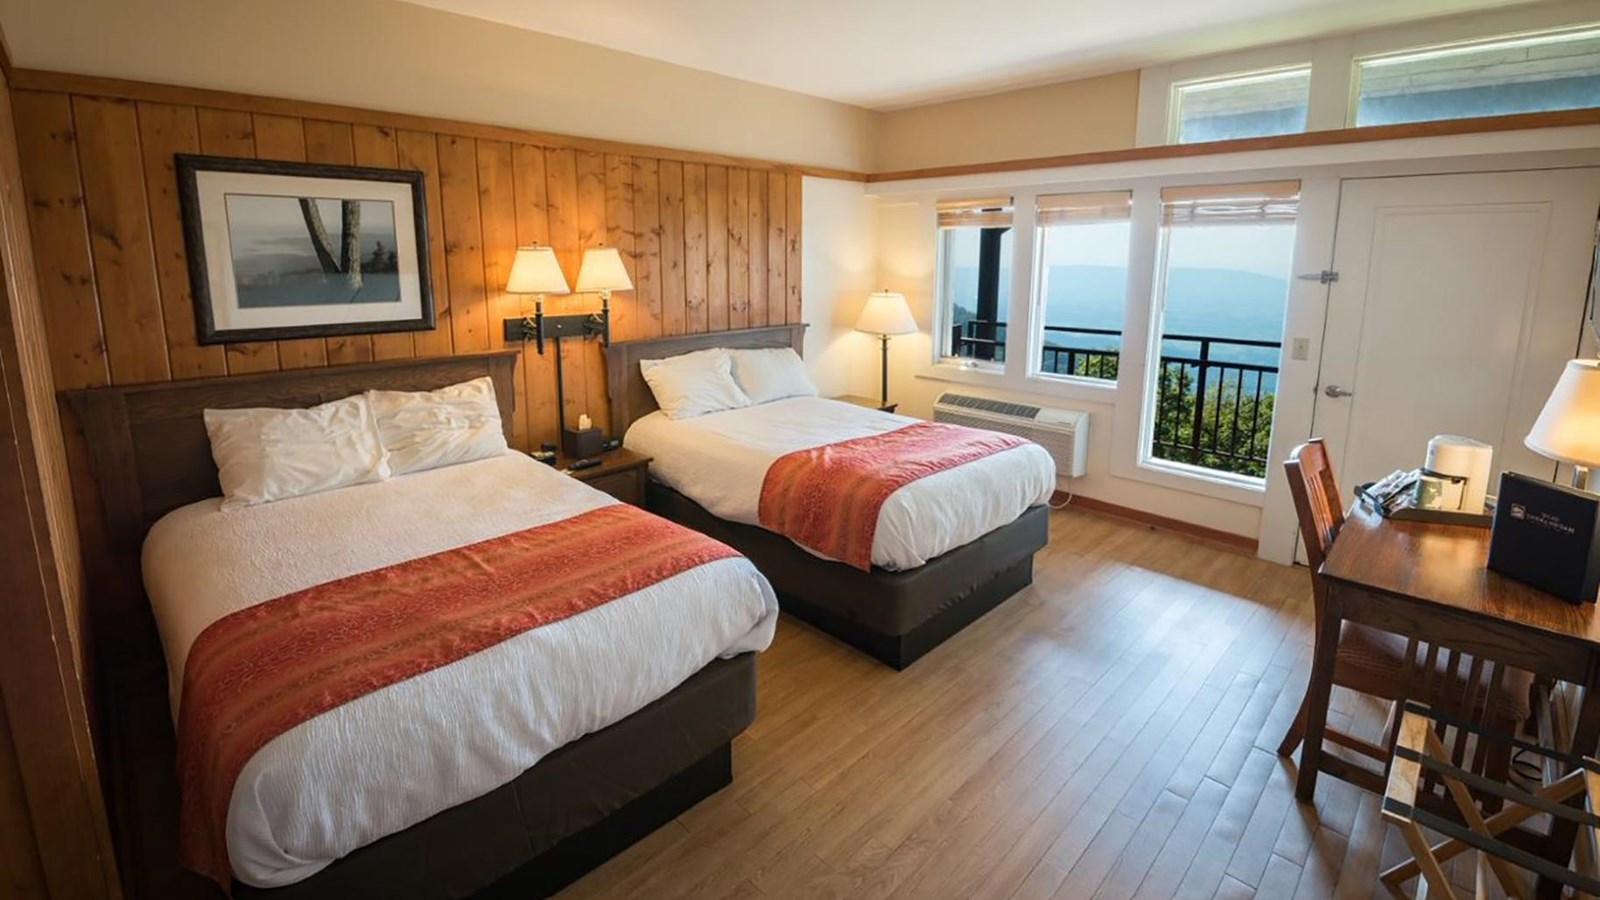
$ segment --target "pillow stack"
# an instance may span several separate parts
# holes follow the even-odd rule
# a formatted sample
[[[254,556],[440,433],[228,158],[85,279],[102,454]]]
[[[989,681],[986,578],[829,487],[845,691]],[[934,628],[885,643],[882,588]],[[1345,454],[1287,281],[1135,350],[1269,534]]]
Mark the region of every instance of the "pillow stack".
[[[485,377],[428,392],[372,391],[306,409],[261,408],[230,410],[206,409],[203,414],[224,497],[223,509],[246,507],[344,487],[375,482],[394,476],[499,456],[508,451],[492,380]]]
[[[640,361],[640,370],[663,413],[670,419],[683,419],[800,396],[816,396],[819,392],[807,375],[803,360],[790,348],[752,349],[732,349],[714,348],[662,359]]]

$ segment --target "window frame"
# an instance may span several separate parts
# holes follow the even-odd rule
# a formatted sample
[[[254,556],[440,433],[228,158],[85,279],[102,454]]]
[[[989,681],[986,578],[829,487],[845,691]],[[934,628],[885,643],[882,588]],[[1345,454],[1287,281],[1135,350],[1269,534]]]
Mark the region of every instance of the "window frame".
[[[1362,64],[1382,60],[1402,60],[1406,58],[1455,51],[1469,52],[1478,49],[1490,49],[1500,46],[1566,34],[1600,36],[1600,17],[1590,22],[1468,39],[1449,41],[1434,44],[1352,55],[1350,63],[1346,127],[1364,127],[1357,125],[1360,111]],[[1448,120],[1444,119],[1418,119],[1386,124],[1407,124]]]
[[[1127,355],[1127,307],[1134,277],[1132,263],[1136,239],[1133,227],[1132,208],[1134,191],[1129,186],[1104,190],[1080,190],[1042,191],[1033,195],[1033,212],[1034,216],[1032,266],[1034,270],[1027,298],[1030,314],[1028,324],[1028,346],[1026,376],[1029,380],[1067,385],[1075,385],[1098,390],[1115,390],[1123,378],[1123,361]],[[1046,255],[1044,249],[1044,235],[1049,226],[1038,221],[1038,198],[1055,195],[1089,195],[1127,192],[1129,199],[1129,214],[1126,220],[1128,226],[1127,271],[1124,281],[1123,327],[1119,339],[1117,378],[1110,379],[1044,371],[1043,352],[1045,347],[1046,303]]]
[[[1571,0],[1567,2],[1502,8],[1380,28],[1300,42],[1262,47],[1144,68],[1140,72],[1135,144],[1140,147],[1173,145],[1169,132],[1174,84],[1309,62],[1312,68],[1306,132],[1350,128],[1354,120],[1355,60],[1370,57],[1409,53],[1449,45],[1492,42],[1539,33],[1600,27],[1591,2]]]
[[[1316,67],[1311,59],[1299,62],[1178,80],[1170,82],[1167,115],[1166,144],[1181,145],[1182,113],[1181,95],[1183,90],[1202,86],[1265,78],[1304,71],[1308,80],[1306,122],[1298,132],[1275,132],[1274,135],[1302,133],[1310,129],[1313,89]],[[1265,135],[1252,135],[1247,137],[1269,136]]]
[[[953,352],[957,348],[944,345],[944,339],[951,335],[954,327],[954,302],[947,302],[946,291],[951,288],[947,262],[949,255],[949,244],[957,228],[982,228],[986,226],[945,226],[936,224],[934,322],[939,331],[932,342],[933,361],[934,365],[979,372],[1003,373],[1012,351],[1008,339],[1005,358],[1000,360],[985,360],[961,356]],[[1006,316],[1005,326],[1009,335],[1013,329],[1008,309],[999,309],[998,313]],[[999,276],[1004,267],[996,267],[996,289],[999,290]],[[1015,235],[1017,227],[1014,221],[1007,229]],[[1016,246],[1013,238],[1013,259],[1011,264],[1015,266]],[[980,258],[980,280],[982,275],[982,259]]]

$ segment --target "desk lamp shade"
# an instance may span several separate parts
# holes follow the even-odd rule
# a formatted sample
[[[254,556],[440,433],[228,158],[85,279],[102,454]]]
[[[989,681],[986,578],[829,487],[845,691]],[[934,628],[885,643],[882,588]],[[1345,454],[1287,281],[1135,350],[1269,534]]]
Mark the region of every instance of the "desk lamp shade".
[[[855,330],[883,336],[916,333],[919,329],[903,294],[887,291],[880,291],[871,294],[855,326]]]
[[[506,286],[506,293],[525,294],[569,294],[570,290],[553,248],[546,246],[524,246],[517,249]]]
[[[1600,359],[1576,359],[1568,362],[1524,443],[1529,448],[1549,458],[1587,468],[1600,465]]]
[[[584,251],[575,289],[579,293],[609,292],[615,290],[631,290],[634,286],[619,251],[611,247],[594,247]]]

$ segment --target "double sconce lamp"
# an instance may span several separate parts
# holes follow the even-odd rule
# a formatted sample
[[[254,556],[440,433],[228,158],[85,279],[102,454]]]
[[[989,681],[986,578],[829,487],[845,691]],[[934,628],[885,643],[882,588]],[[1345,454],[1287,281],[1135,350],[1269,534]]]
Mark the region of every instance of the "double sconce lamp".
[[[546,339],[555,340],[559,356],[559,338],[599,335],[603,344],[609,345],[609,304],[611,291],[631,290],[633,286],[619,251],[608,246],[584,250],[575,291],[579,293],[600,293],[602,307],[598,312],[547,316],[544,312],[544,296],[572,294],[553,248],[546,246],[525,246],[517,249],[506,287],[507,293],[535,295],[534,315],[503,319],[504,337],[507,342],[535,341],[538,354],[543,354]]]
[[[609,296],[613,290],[631,290],[633,285],[618,249],[606,247],[591,248],[584,251],[575,290],[579,293],[600,293],[601,305],[599,312],[556,315],[545,315],[544,298],[546,294],[565,295],[571,292],[554,250],[547,246],[524,246],[517,249],[506,286],[507,293],[535,295],[534,315],[503,319],[504,336],[507,343],[533,340],[540,355],[544,354],[545,340],[553,341],[555,349],[555,374],[558,414],[561,419],[562,447],[570,456],[587,457],[598,451],[599,431],[587,427],[587,417],[580,417],[579,433],[566,428],[563,368],[561,361],[561,338],[568,337],[586,338],[598,334],[603,345],[610,345]],[[586,435],[593,440],[580,441]]]

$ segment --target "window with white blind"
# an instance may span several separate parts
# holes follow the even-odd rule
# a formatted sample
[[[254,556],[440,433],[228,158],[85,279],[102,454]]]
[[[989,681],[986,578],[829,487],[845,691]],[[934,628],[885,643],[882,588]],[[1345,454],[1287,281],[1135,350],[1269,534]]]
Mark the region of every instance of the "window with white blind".
[[[1006,313],[1009,305],[1012,264],[1012,202],[1010,196],[984,199],[938,202],[937,207],[939,237],[937,304],[941,335],[938,342],[941,357],[972,361],[976,365],[1004,363],[1006,346]]]
[[[1260,485],[1266,472],[1300,193],[1299,181],[1239,184],[1171,187],[1162,190],[1161,238],[1157,277],[1156,353],[1146,406],[1147,430],[1146,459],[1180,467],[1206,470],[1214,476]]]
[[[1361,126],[1533,112],[1600,106],[1600,28],[1587,27],[1387,54],[1356,60],[1353,124]]]
[[[1037,374],[1116,381],[1123,342],[1124,317],[1129,273],[1131,191],[1043,194],[1036,198],[1038,236],[1037,251],[1038,276],[1032,323],[1037,332],[1034,345],[1040,348]]]

